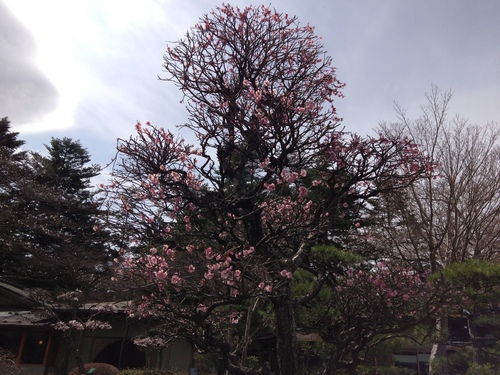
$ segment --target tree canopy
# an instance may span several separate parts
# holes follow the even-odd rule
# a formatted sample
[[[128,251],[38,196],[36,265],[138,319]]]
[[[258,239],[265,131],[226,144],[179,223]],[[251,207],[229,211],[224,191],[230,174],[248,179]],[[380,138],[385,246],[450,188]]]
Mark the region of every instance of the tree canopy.
[[[276,339],[277,363],[271,363],[274,373],[285,374],[297,373],[296,309],[314,300],[326,286],[336,284],[331,262],[315,262],[310,253],[315,246],[333,244],[336,231],[332,224],[348,216],[352,227],[360,223],[362,204],[382,192],[405,187],[429,169],[429,161],[408,137],[363,137],[343,131],[334,104],[343,86],[336,77],[332,63],[313,27],[300,25],[297,19],[262,6],[241,8],[224,5],[205,16],[179,41],[170,45],[164,57],[165,80],[178,86],[184,98],[189,119],[183,128],[192,132],[198,144],[193,147],[170,131],[148,124],[136,123],[137,134],[128,139],[118,140],[119,160],[107,190],[110,207],[121,209],[113,224],[121,231],[124,263],[120,277],[131,276],[143,280],[144,296],[137,306],[137,315],[161,317],[172,337],[186,337],[201,350],[219,354],[224,368],[234,373],[251,373],[258,370],[248,368],[241,360],[248,345],[239,345],[250,338],[243,327],[252,325],[251,305],[269,310],[272,333]],[[293,276],[299,271],[309,273],[313,279],[310,291],[303,295],[292,295]]]
[[[18,153],[10,152],[2,168],[6,174],[6,179],[2,181],[1,201],[2,207],[1,227],[2,231],[2,263],[1,278],[23,285],[66,290],[81,288],[101,270],[111,254],[107,250],[107,233],[98,228],[100,211],[98,206],[93,198],[89,179],[97,175],[99,170],[98,166],[85,166],[91,160],[88,151],[78,142],[68,138],[60,139],[52,139],[51,146],[47,146],[48,156],[32,152]],[[7,139],[12,146],[23,144],[11,136]]]

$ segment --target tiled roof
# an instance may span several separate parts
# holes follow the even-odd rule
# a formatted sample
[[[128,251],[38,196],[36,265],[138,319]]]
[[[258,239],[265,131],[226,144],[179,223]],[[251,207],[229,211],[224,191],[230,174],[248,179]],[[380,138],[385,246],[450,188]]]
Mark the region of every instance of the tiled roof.
[[[30,311],[0,311],[0,326],[10,325],[11,326],[35,326],[44,325],[43,319],[37,316]]]

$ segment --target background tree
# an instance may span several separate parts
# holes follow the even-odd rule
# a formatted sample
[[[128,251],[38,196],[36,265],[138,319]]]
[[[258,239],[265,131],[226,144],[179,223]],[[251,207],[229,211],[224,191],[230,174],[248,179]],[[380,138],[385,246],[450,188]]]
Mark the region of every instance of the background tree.
[[[88,152],[77,142],[66,138],[62,140],[52,138],[51,145],[46,147],[50,155],[46,157],[36,153],[26,154],[15,166],[4,191],[4,212],[11,215],[2,215],[3,226],[5,230],[3,253],[2,278],[26,285],[54,289],[73,290],[89,284],[99,272],[107,268],[106,261],[110,255],[106,250],[107,233],[99,228],[99,208],[92,196],[89,179],[98,174],[98,166],[86,167],[89,157]]]
[[[30,160],[30,168],[37,183],[51,191],[56,201],[41,201],[37,202],[39,209],[43,212],[57,219],[54,223],[47,223],[42,233],[37,238],[41,247],[45,248],[35,258],[38,277],[56,280],[60,287],[66,290],[73,290],[89,284],[83,279],[92,279],[107,267],[106,261],[110,259],[109,245],[107,233],[100,226],[100,217],[102,213],[99,208],[99,204],[91,190],[90,179],[98,175],[100,166],[96,165],[86,166],[90,161],[90,156],[78,141],[74,141],[68,138],[58,139],[52,138],[50,145],[46,146],[48,157],[32,152]],[[39,269],[46,270],[47,275],[40,274]]]
[[[18,149],[24,144],[24,141],[18,139],[18,133],[10,131],[10,122],[6,116],[0,120],[0,210],[2,214],[0,217],[0,246],[1,250],[0,257],[2,266],[0,272],[2,276],[6,273],[9,268],[17,264],[22,257],[19,250],[17,237],[15,233],[22,228],[19,218],[19,213],[17,205],[19,195],[22,190],[22,186],[26,186],[26,174],[22,163],[26,154]]]
[[[0,121],[0,212],[0,279],[24,287],[46,307],[45,311],[54,319],[60,329],[68,326],[68,322],[84,323],[87,330],[95,321],[77,316],[78,307],[73,307],[69,316],[53,307],[52,303],[61,305],[61,295],[79,295],[78,304],[104,298],[105,280],[110,278],[109,270],[111,253],[109,234],[102,228],[102,213],[91,189],[90,179],[98,174],[100,168],[96,165],[88,166],[90,156],[80,143],[67,138],[53,139],[47,148],[48,156],[17,150],[24,142],[17,139],[17,133],[9,132],[9,121],[5,118]],[[66,350],[57,374],[67,374],[67,361],[72,354],[77,355],[78,325],[65,331],[72,333],[66,336]]]
[[[87,165],[91,160],[89,153],[80,143],[80,142],[65,137],[61,139],[52,138],[49,146],[45,146],[48,152],[48,157],[43,157],[36,155],[35,160],[37,163],[37,174],[41,182],[57,189],[66,194],[75,195],[82,201],[86,201],[90,199],[91,195],[91,179],[99,174],[100,170],[100,166],[95,164],[91,165]]]
[[[13,182],[16,180],[20,173],[20,160],[24,157],[24,153],[18,149],[26,142],[17,139],[18,133],[10,131],[10,122],[7,117],[5,117],[0,120],[0,203],[4,219],[1,223],[0,228],[0,239],[8,236],[9,230],[9,226],[6,222],[13,223],[13,212],[9,204],[10,195],[9,194],[13,186]]]
[[[23,146],[25,142],[17,138],[19,133],[10,131],[10,122],[7,117],[5,117],[0,119],[0,148],[3,158],[8,159],[8,158],[15,159],[14,154],[18,152],[18,157],[23,154],[18,149]]]
[[[242,363],[238,343],[242,340],[249,304],[260,298],[271,317],[278,361],[273,371],[280,374],[298,374],[295,308],[315,298],[331,276],[309,260],[313,246],[330,243],[333,230],[329,214],[350,212],[352,202],[360,204],[383,191],[404,187],[427,169],[427,161],[412,142],[396,137],[364,138],[342,132],[333,103],[343,85],[338,80],[320,41],[310,26],[299,26],[297,19],[264,7],[237,8],[225,4],[206,16],[178,42],[169,47],[164,58],[165,79],[177,85],[183,93],[190,121],[183,128],[193,133],[200,147],[192,147],[166,130],[138,123],[136,136],[118,142],[119,160],[108,190],[110,207],[120,206],[121,214],[115,221],[122,230],[125,261],[122,278],[131,271],[147,290],[137,309],[137,314],[159,316],[167,324],[171,335],[188,339],[201,349],[219,354],[223,368],[235,373],[252,373]],[[316,277],[308,296],[293,297],[291,286],[293,273],[304,268]],[[311,198],[321,191],[326,198],[316,201]]]
[[[380,225],[369,234],[376,240],[368,241],[388,257],[401,259],[422,269],[429,267],[435,273],[453,264],[472,259],[497,262],[500,236],[500,149],[498,145],[500,134],[500,127],[494,123],[483,126],[471,125],[458,116],[448,120],[448,108],[452,95],[434,86],[427,96],[427,103],[421,107],[422,115],[416,120],[409,119],[402,107],[396,107],[400,123],[382,123],[380,131],[388,136],[400,135],[410,137],[436,162],[436,175],[420,179],[403,191],[384,195],[380,202],[381,216]],[[433,346],[432,357],[444,355],[446,346],[445,336]],[[447,318],[438,319],[437,330],[447,332]]]

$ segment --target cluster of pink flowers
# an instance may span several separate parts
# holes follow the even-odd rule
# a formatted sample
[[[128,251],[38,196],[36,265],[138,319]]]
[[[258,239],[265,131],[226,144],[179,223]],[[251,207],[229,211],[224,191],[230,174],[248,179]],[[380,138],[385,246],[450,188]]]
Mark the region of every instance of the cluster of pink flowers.
[[[349,266],[344,275],[336,275],[337,284],[336,289],[338,293],[336,299],[342,301],[339,305],[348,304],[355,294],[356,304],[372,310],[393,314],[398,317],[413,316],[420,309],[426,309],[434,296],[431,284],[426,279],[426,275],[419,274],[413,270],[397,266],[385,262],[381,262],[368,269],[355,269]]]
[[[110,329],[113,327],[109,323],[97,320],[90,319],[85,321],[71,320],[67,322],[61,321],[54,325],[54,329],[62,331],[74,330],[81,331],[88,330],[90,331],[100,329]]]
[[[272,200],[263,202],[260,207],[262,210],[262,219],[265,225],[276,229],[293,228],[308,225],[311,219],[311,209],[313,204],[312,200],[306,201],[303,199],[307,193],[305,191],[301,193],[299,189],[299,199],[294,199],[287,197],[276,197]]]
[[[167,341],[163,338],[159,336],[150,336],[148,337],[142,338],[138,338],[134,340],[134,343],[139,346],[144,347],[159,349],[163,348],[167,346]]]

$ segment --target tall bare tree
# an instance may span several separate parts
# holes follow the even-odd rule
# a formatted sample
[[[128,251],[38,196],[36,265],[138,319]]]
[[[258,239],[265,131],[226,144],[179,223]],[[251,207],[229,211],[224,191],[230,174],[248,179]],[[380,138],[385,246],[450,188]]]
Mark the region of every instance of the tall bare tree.
[[[494,122],[483,126],[469,124],[467,120],[458,116],[450,118],[448,112],[452,93],[434,86],[426,96],[427,103],[421,106],[421,116],[415,120],[410,119],[402,107],[396,104],[399,121],[395,123],[381,123],[379,131],[388,136],[401,135],[409,137],[427,153],[435,163],[435,173],[416,181],[406,190],[385,195],[381,207],[382,213],[377,238],[379,249],[391,249],[387,255],[405,260],[422,268],[429,267],[435,273],[452,264],[472,259],[498,262],[500,247],[500,179],[500,126]],[[445,354],[446,339],[435,342],[430,359]],[[446,332],[447,318],[437,318],[437,329]]]

